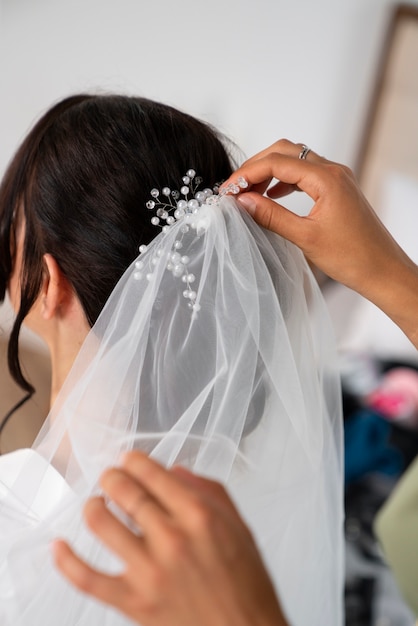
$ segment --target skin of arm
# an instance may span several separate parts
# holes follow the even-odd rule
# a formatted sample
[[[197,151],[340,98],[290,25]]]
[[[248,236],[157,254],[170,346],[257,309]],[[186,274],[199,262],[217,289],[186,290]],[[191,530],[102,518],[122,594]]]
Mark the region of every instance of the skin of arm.
[[[418,349],[418,268],[394,240],[377,216],[362,193],[351,170],[344,166],[327,160],[310,151],[306,160],[298,159],[302,146],[286,140],[280,140],[244,163],[224,185],[236,181],[240,175],[249,182],[249,191],[241,194],[238,198],[242,205],[259,224],[285,237],[301,248],[308,259],[329,276],[358,292],[379,307],[401,328]],[[302,217],[296,215],[274,200],[286,195],[296,189],[306,192],[315,202],[308,216]],[[267,196],[263,195],[268,187]]]
[[[65,542],[58,540],[54,545],[54,554],[57,567],[77,588],[114,607],[144,626],[275,626],[288,626],[252,536],[223,487],[217,483],[195,475],[180,467],[167,470],[137,450],[126,455],[121,467],[108,470],[102,475],[101,484],[103,490],[134,522],[142,530],[140,535],[134,534],[108,510],[102,498],[90,499],[85,508],[85,520],[90,530],[125,562],[126,568],[121,576],[109,576],[94,570],[75,554]]]

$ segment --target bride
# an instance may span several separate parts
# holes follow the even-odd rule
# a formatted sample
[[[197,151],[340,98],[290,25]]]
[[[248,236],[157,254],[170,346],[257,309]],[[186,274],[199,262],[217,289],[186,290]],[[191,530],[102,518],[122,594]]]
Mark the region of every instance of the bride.
[[[9,369],[16,382],[29,394],[34,391],[19,362],[19,332],[23,322],[41,336],[49,347],[52,366],[51,411],[31,450],[22,450],[0,457],[0,621],[2,625],[118,626],[129,622],[119,614],[72,589],[53,567],[49,544],[56,536],[65,537],[92,566],[113,573],[124,566],[84,528],[80,513],[85,500],[98,491],[98,478],[105,468],[118,462],[123,451],[140,448],[167,466],[178,463],[225,483],[257,540],[292,625],[337,626],[342,623],[342,473],[340,392],[328,317],[319,290],[301,253],[291,244],[261,229],[239,208],[233,196],[247,185],[241,178],[219,194],[219,184],[231,175],[233,166],[228,143],[209,126],[170,107],[138,97],[77,95],[57,103],[36,123],[11,162],[0,187],[0,299],[4,299],[7,290],[17,315],[9,343]]]

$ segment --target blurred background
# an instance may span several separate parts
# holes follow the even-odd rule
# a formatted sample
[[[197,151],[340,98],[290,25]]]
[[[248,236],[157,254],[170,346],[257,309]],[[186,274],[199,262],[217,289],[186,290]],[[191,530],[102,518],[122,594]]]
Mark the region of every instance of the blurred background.
[[[240,146],[247,157],[282,137],[311,146],[317,152],[354,168],[371,203],[407,252],[417,261],[418,203],[418,0],[403,3],[402,11],[394,0],[209,0],[152,0],[0,0],[0,176],[31,124],[55,101],[74,92],[119,92],[141,95],[168,103],[214,124]],[[413,619],[399,597],[373,538],[371,523],[376,510],[418,450],[418,410],[417,353],[401,333],[380,311],[351,291],[329,282],[322,282],[340,348],[346,425],[347,571],[346,607],[348,625],[413,624]],[[1,452],[31,444],[48,410],[49,363],[43,346],[26,330],[21,336],[25,366],[37,390],[35,397],[14,415],[1,434]],[[6,358],[7,333],[14,318],[8,303],[0,306],[0,420],[22,395],[7,375]],[[389,380],[397,393],[406,394],[409,404],[397,416],[369,399],[372,392],[386,389]],[[298,193],[287,205],[299,212],[306,212],[311,204]],[[399,29],[399,14],[407,18]]]

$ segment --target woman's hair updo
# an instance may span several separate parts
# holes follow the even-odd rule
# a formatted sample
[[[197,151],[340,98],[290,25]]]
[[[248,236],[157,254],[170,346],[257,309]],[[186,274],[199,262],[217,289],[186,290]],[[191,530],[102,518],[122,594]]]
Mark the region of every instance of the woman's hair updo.
[[[55,258],[81,303],[89,323],[93,325],[119,278],[137,255],[139,243],[147,243],[160,232],[152,225],[145,204],[153,187],[178,187],[186,171],[192,167],[203,179],[205,187],[211,187],[228,177],[232,171],[231,159],[217,133],[208,125],[171,107],[142,98],[113,95],[74,95],[56,104],[39,120],[25,139],[8,167],[0,188],[0,302],[4,300],[7,286],[13,269],[17,224],[20,219],[24,220],[25,232],[21,278],[20,305],[9,341],[8,360],[11,375],[22,388],[32,394],[33,388],[23,375],[19,361],[18,342],[21,325],[39,295],[43,274],[43,255],[48,252]]]

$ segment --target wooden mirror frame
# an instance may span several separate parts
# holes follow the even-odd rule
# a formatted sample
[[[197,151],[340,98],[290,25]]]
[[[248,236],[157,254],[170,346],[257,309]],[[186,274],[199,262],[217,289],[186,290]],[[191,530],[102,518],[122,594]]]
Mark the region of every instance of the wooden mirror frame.
[[[395,9],[390,23],[373,93],[355,171],[365,194],[377,212],[382,204],[381,195],[384,189],[385,177],[393,171],[418,180],[418,6],[400,4]]]

